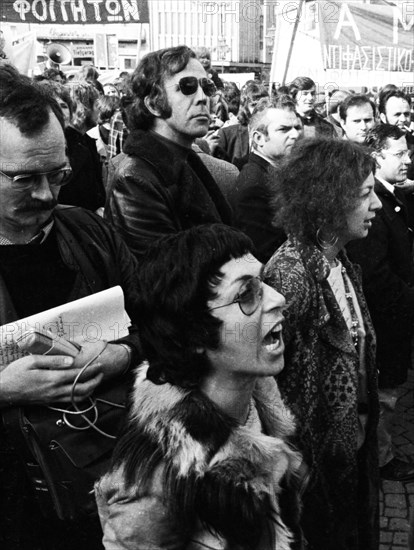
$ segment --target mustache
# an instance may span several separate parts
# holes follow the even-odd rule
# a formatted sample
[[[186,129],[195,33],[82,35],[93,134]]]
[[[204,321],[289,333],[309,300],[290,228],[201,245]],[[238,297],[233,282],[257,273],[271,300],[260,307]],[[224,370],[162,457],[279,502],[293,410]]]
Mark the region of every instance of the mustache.
[[[19,210],[24,211],[46,211],[55,209],[58,203],[57,199],[53,199],[46,201],[41,201],[34,199],[30,199],[23,202]]]

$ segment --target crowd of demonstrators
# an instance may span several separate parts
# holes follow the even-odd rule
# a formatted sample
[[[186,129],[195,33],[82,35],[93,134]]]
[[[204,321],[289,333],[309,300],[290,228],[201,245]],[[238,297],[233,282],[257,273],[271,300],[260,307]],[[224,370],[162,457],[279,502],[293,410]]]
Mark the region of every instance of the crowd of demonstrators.
[[[81,68],[70,82],[62,71],[55,69],[47,69],[33,79],[58,101],[65,114],[66,136],[71,166],[75,174],[72,185],[62,193],[60,200],[70,204],[84,207],[102,214],[106,196],[105,191],[108,175],[108,161],[122,151],[122,146],[127,134],[127,128],[122,119],[121,102],[128,93],[129,73],[121,73],[119,78],[102,86],[98,79],[99,73],[93,66],[88,65]]]
[[[409,346],[414,328],[412,313],[414,204],[411,155],[413,149],[411,99],[391,84],[374,96],[340,89],[316,103],[316,84],[304,76],[273,92],[251,80],[239,91],[236,84],[219,82],[208,51],[180,46],[146,54],[132,75],[124,74],[104,87],[94,66],[83,67],[70,84],[58,82],[62,75],[46,73],[34,83],[4,63],[0,68],[0,123],[10,140],[0,143],[0,324],[118,284],[125,290],[127,310],[138,325],[124,342],[89,346],[62,372],[62,358],[35,356],[15,362],[2,371],[0,406],[68,400],[72,380],[85,361],[102,352],[79,391],[87,396],[103,381],[146,359],[147,363],[137,370],[130,417],[110,470],[96,486],[105,549],[132,549],[206,547],[275,550],[374,550],[378,542],[378,478],[414,480],[414,467],[393,457],[385,414],[377,432],[379,406],[392,412],[410,363]],[[54,520],[47,527],[27,489],[14,451],[6,442],[0,471],[11,490],[2,495],[8,530],[0,529],[0,536],[25,550],[67,550],[85,542],[87,548],[102,548],[102,532],[95,517],[70,525]],[[362,265],[362,281],[344,249],[345,244],[352,260]],[[368,311],[372,314],[380,348],[375,359],[375,336]],[[26,530],[18,534],[33,505],[35,510]],[[281,335],[283,309],[286,351]],[[92,213],[101,213],[105,201],[104,220]]]
[[[272,168],[278,165],[283,158],[289,154],[297,139],[302,135],[303,127],[300,119],[295,109],[295,103],[290,97],[283,95],[273,99],[262,98],[253,111],[249,124],[249,138],[251,145],[251,152],[247,162],[242,169],[230,196],[230,201],[234,215],[234,224],[251,238],[256,248],[257,258],[264,263],[271,257],[274,252],[285,240],[285,233],[273,223],[275,213],[272,199],[277,182]]]
[[[375,191],[382,204],[382,209],[373,221],[368,236],[363,240],[350,244],[348,250],[351,259],[362,267],[363,285],[378,341],[377,367],[379,371],[379,379],[381,415],[379,442],[381,474],[383,478],[401,481],[414,480],[414,463],[403,462],[394,456],[391,438],[391,426],[398,398],[401,394],[401,385],[406,381],[408,368],[411,364],[412,342],[414,331],[414,276],[413,251],[414,212],[412,208],[412,201],[398,185],[407,179],[407,171],[411,161],[404,131],[398,125],[383,124],[377,126],[368,133],[366,143],[372,150],[377,166],[375,177]]]
[[[8,137],[0,142],[0,326],[120,284],[124,292],[126,308],[132,316],[135,306],[137,281],[135,260],[118,236],[101,218],[82,208],[58,206],[59,192],[69,185],[72,172],[66,152],[64,117],[57,101],[10,66],[4,64],[0,69],[0,134]],[[92,362],[74,391],[76,398],[86,398],[102,382],[122,375],[132,359],[131,365],[142,359],[137,331],[133,330],[121,343],[98,342],[85,344],[77,357],[30,355],[7,364],[1,370],[0,405],[2,416],[12,407],[70,402],[73,382],[87,361]],[[63,522],[57,519],[43,517],[29,482],[22,461],[1,426],[0,443],[1,522],[0,527],[0,547],[9,550],[71,550],[75,548],[102,549],[100,525],[96,517],[86,517],[75,522]]]
[[[265,281],[285,297],[287,304],[284,314],[285,367],[278,377],[278,384],[283,397],[298,421],[297,446],[309,467],[309,484],[303,496],[302,529],[311,549],[338,550],[376,550],[378,546],[378,505],[379,489],[377,435],[378,407],[377,374],[375,359],[375,336],[357,272],[343,249],[350,240],[366,238],[372,220],[381,205],[374,191],[375,160],[361,147],[348,141],[320,138],[298,141],[278,171],[276,195],[278,222],[285,230],[289,238],[275,253],[265,267]]]

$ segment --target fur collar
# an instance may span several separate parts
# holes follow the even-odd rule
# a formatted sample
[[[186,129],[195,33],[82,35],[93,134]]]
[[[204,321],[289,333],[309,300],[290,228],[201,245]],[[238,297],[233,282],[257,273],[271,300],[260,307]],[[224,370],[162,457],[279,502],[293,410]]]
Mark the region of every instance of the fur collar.
[[[165,467],[164,472],[166,493],[177,506],[175,511],[189,528],[199,520],[219,535],[242,548],[260,548],[264,530],[269,531],[279,550],[290,549],[291,533],[280,518],[278,498],[281,480],[291,479],[298,470],[301,457],[286,444],[286,438],[294,432],[293,418],[282,402],[275,382],[271,378],[260,381],[254,394],[255,405],[266,434],[252,432],[220,412],[211,401],[197,391],[183,389],[166,384],[157,386],[146,380],[146,365],[138,369],[134,389],[128,431],[119,443],[115,455],[115,465],[123,465],[127,485],[142,485],[145,478],[149,481],[156,468],[162,463]],[[268,547],[277,548],[275,543]]]

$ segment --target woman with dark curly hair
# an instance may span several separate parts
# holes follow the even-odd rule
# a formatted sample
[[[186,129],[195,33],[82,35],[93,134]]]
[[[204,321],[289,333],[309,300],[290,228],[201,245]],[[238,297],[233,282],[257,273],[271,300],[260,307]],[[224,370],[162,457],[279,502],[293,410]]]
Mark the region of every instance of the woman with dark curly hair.
[[[374,217],[381,204],[374,191],[374,160],[361,146],[345,141],[316,138],[298,142],[278,174],[278,186],[276,194],[277,224],[285,229],[288,239],[266,264],[265,281],[286,297],[287,303],[284,337],[286,345],[284,370],[277,380],[282,396],[295,414],[298,422],[297,444],[309,469],[309,483],[303,498],[302,528],[311,550],[373,550],[378,548],[378,457],[376,437],[378,418],[377,374],[375,364],[375,337],[363,293],[358,269],[347,258],[344,247],[349,241],[366,237]]]
[[[115,451],[112,469],[96,485],[97,501],[104,533],[103,543],[108,550],[230,550],[284,550],[301,548],[301,537],[293,535],[297,530],[297,491],[300,456],[290,447],[288,440],[293,431],[292,417],[281,401],[274,377],[283,369],[282,310],[285,304],[283,297],[261,281],[263,265],[251,255],[252,243],[246,236],[230,227],[212,225],[197,227],[160,239],[141,260],[139,276],[140,294],[137,318],[148,363],[137,370],[128,426]]]

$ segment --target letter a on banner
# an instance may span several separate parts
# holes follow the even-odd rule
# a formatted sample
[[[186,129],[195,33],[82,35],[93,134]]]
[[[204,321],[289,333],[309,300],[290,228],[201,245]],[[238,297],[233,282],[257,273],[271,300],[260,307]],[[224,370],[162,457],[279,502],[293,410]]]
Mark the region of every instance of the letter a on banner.
[[[334,36],[334,40],[338,40],[340,36],[343,27],[351,27],[354,32],[356,41],[361,41],[361,36],[358,27],[352,15],[348,5],[346,2],[343,2],[340,7],[339,19]]]

